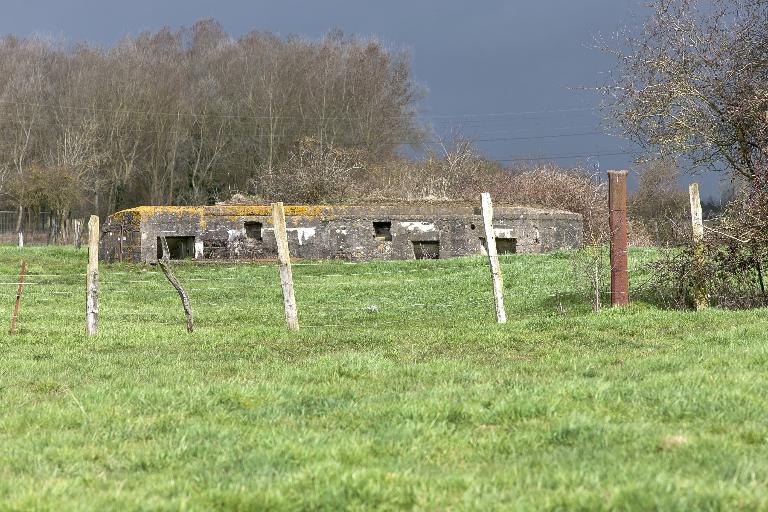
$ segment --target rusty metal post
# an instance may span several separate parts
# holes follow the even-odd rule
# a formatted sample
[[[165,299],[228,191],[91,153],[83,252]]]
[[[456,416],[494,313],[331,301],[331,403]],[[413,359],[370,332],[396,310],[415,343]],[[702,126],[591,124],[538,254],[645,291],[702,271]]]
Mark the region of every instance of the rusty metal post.
[[[628,282],[628,232],[627,209],[627,171],[608,171],[609,183],[609,226],[611,238],[610,247],[611,282],[611,302],[613,306],[623,306],[629,303]]]

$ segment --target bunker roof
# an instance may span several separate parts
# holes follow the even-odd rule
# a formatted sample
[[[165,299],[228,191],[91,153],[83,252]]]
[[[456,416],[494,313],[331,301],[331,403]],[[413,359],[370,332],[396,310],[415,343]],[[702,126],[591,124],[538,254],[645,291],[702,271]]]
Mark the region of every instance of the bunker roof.
[[[303,216],[313,218],[360,218],[396,216],[409,216],[420,217],[424,216],[447,217],[481,215],[480,207],[464,203],[458,204],[423,204],[402,203],[398,204],[354,205],[284,205],[285,216]],[[175,214],[181,216],[195,216],[212,217],[217,216],[232,217],[271,216],[271,205],[249,205],[179,206],[140,206],[116,212],[113,216],[118,217],[133,214],[145,219],[158,214]],[[580,218],[579,214],[566,211],[503,205],[494,205],[494,216],[515,217],[523,216],[530,217]]]

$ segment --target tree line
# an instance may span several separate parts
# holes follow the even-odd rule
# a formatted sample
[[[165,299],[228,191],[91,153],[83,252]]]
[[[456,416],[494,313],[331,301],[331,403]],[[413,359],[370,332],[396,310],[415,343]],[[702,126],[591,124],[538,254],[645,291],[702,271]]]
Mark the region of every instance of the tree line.
[[[298,141],[309,138],[321,145],[352,149],[369,161],[390,159],[402,142],[418,143],[423,135],[416,121],[416,106],[420,93],[411,77],[408,54],[387,49],[377,41],[347,36],[336,30],[319,41],[277,36],[268,32],[252,32],[233,39],[215,20],[201,20],[190,27],[175,31],[168,29],[126,37],[110,48],[86,44],[67,45],[37,37],[21,38],[11,35],[0,38],[0,196],[5,207],[18,208],[21,214],[47,208],[64,219],[72,212],[105,214],[139,204],[205,204],[259,184],[253,180],[275,171],[294,152]]]

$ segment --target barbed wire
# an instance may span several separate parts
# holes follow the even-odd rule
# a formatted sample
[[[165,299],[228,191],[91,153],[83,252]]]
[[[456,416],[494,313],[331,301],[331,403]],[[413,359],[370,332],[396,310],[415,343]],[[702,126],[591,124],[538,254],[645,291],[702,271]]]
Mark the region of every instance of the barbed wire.
[[[308,318],[327,317],[332,312],[335,316],[353,313],[377,315],[389,311],[418,310],[443,310],[449,308],[485,307],[491,309],[493,301],[491,297],[477,298],[468,298],[446,302],[429,302],[420,297],[416,299],[405,297],[401,299],[393,296],[374,295],[361,300],[362,305],[348,305],[336,304],[332,306],[307,302],[304,307],[312,313],[301,315]],[[485,266],[475,265],[457,265],[423,266],[416,268],[393,270],[373,270],[346,272],[331,272],[316,274],[303,274],[297,271],[294,276],[297,287],[321,283],[316,280],[331,278],[414,275],[429,273],[440,272],[439,279],[466,279],[466,271],[488,270]],[[154,271],[132,272],[117,271],[113,272],[108,271],[101,273],[105,296],[114,294],[127,295],[131,290],[111,288],[127,284],[148,286],[154,289],[153,293],[159,293],[168,297],[176,295],[175,291],[165,286],[164,279],[139,279],[117,280],[103,279],[109,275],[122,275],[151,274],[156,277],[160,272]],[[265,276],[238,276],[201,277],[181,277],[182,281],[189,283],[198,282],[217,282],[237,280],[244,283],[264,280]],[[41,290],[41,286],[59,286],[61,283],[50,283],[34,282],[35,277],[46,275],[58,278],[76,278],[81,280],[86,274],[76,273],[38,274],[28,274],[33,281],[26,281],[34,287],[30,290]],[[199,297],[194,299],[194,308],[225,308],[233,311],[244,312],[248,310],[230,302],[225,303],[208,301]],[[38,292],[33,291],[34,300],[44,302],[56,301],[56,296],[70,296],[81,295],[80,291],[64,290],[47,290],[42,296],[38,296]],[[189,292],[195,294],[228,290],[242,290],[244,286],[206,287],[197,287],[193,285],[188,288]],[[142,312],[120,312],[119,317],[133,316],[146,319],[146,314]],[[246,270],[263,269],[277,270],[277,265],[252,265]],[[298,263],[294,266],[310,268],[328,264],[327,263]],[[310,322],[307,327],[330,327],[343,325]],[[334,281],[332,286],[345,286],[351,284],[360,284],[353,281],[342,282]],[[370,265],[370,262],[344,262],[343,265]],[[224,267],[222,271],[242,271],[242,267]],[[423,279],[403,279],[402,283],[423,281]],[[0,285],[17,283],[13,282],[0,282]]]
[[[312,274],[295,273],[294,278],[298,280],[309,279],[387,275],[410,274],[421,272],[434,272],[451,271],[467,269],[478,270],[485,268],[481,266],[464,265],[460,266],[423,267],[419,268],[386,271],[380,270],[375,271],[359,272]],[[106,276],[111,274],[124,275],[149,274],[163,275],[156,271],[143,271],[138,273],[122,272],[106,272],[100,273],[101,284],[153,284],[165,282],[162,280],[132,279],[121,281],[106,280]],[[35,278],[47,277],[62,278],[84,278],[86,274],[82,273],[37,274],[27,272],[25,284],[36,286],[45,285],[54,285],[59,283],[34,281]],[[185,282],[252,281],[254,279],[247,279],[243,276],[221,277],[180,277]],[[18,280],[11,281],[14,276],[0,275],[0,285],[19,285]],[[277,270],[277,265],[253,265],[249,269],[258,269]],[[321,263],[304,264],[306,266],[325,265]],[[343,264],[364,264],[367,262],[351,262]],[[291,266],[301,266],[302,264],[297,264]]]

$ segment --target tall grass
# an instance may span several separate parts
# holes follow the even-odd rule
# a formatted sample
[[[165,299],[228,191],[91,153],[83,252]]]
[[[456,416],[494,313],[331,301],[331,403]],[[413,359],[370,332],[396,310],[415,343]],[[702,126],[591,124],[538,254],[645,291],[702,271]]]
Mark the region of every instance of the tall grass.
[[[44,509],[294,509],[563,509],[762,509],[768,507],[768,402],[766,311],[669,312],[638,301],[628,308],[593,313],[572,283],[569,254],[502,257],[509,324],[495,325],[489,271],[481,258],[354,265],[330,262],[294,267],[301,327],[297,334],[284,329],[278,272],[274,266],[240,264],[178,265],[174,271],[191,293],[197,331],[188,335],[178,297],[162,275],[149,268],[124,265],[102,266],[100,332],[90,339],[84,333],[84,275],[84,251],[25,248],[30,273],[22,304],[18,335],[0,334],[0,510]],[[17,249],[1,248],[0,257],[1,292],[10,315],[20,254]],[[631,262],[650,257],[646,252],[632,252]]]

